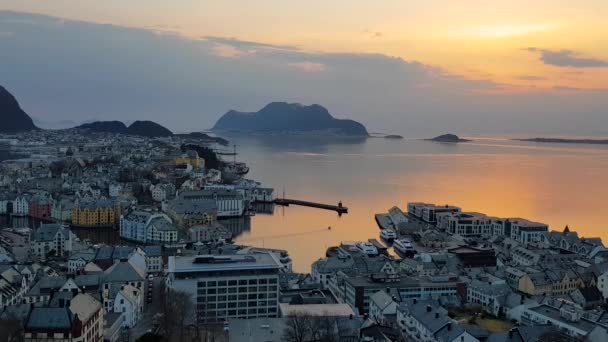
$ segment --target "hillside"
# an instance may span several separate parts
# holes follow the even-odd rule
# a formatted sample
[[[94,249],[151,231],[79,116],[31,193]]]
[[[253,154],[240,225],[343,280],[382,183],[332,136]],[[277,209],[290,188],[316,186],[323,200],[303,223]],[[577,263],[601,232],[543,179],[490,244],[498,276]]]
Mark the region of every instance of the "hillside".
[[[15,133],[33,130],[37,129],[29,115],[22,110],[18,102],[12,94],[2,86],[0,86],[0,133]]]

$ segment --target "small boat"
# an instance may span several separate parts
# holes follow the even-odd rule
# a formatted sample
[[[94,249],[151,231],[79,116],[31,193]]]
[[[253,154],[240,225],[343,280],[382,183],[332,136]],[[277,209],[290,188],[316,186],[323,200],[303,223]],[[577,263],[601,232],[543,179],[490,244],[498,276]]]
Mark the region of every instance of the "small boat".
[[[410,240],[406,239],[396,239],[395,241],[394,239],[393,247],[395,251],[402,255],[407,256],[411,256],[417,253],[413,246]]]
[[[390,242],[395,241],[393,240],[397,238],[397,235],[395,231],[392,229],[389,228],[381,230],[380,237],[384,240]]]
[[[369,256],[377,256],[379,252],[378,251],[378,250],[372,243],[368,242],[361,242],[356,244],[356,248],[361,252]]]

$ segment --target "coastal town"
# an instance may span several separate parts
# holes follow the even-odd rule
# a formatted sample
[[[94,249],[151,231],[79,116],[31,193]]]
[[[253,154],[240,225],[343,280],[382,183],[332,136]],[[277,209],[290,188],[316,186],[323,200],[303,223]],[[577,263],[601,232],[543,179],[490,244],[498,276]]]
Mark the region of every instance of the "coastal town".
[[[237,244],[233,240],[247,228],[250,216],[267,212],[279,199],[271,186],[246,178],[249,169],[226,140],[200,133],[157,136],[122,134],[81,128],[62,130],[36,130],[0,136],[0,152],[8,156],[0,165],[0,341],[314,341],[418,341],[423,342],[608,341],[608,250],[598,237],[583,237],[568,227],[553,227],[519,217],[496,217],[445,204],[404,202],[375,215],[379,233],[365,241],[344,242],[331,247],[310,265],[310,273],[293,272],[290,251]],[[341,202],[335,211],[349,215]]]

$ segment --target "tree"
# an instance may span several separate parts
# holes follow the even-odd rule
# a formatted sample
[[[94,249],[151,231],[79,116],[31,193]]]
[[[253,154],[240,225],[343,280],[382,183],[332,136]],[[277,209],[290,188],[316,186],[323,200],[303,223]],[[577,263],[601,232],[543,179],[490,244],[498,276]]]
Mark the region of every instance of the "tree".
[[[285,328],[283,336],[286,342],[304,342],[309,341],[311,333],[311,323],[312,317],[308,315],[300,314],[296,314],[288,316],[285,324]]]
[[[300,313],[296,313],[287,317],[283,334],[284,340],[288,342],[309,342],[313,341],[318,342],[334,342],[338,340],[338,337],[336,331],[336,318],[331,316],[323,315],[317,316]]]
[[[194,317],[193,309],[193,305],[189,294],[184,292],[175,290],[170,288],[165,289],[165,286],[162,282],[160,290],[163,295],[161,297],[161,306],[163,314],[163,318],[160,322],[160,327],[167,337],[172,336],[179,331],[179,340],[183,342],[185,328],[188,326],[188,318]]]

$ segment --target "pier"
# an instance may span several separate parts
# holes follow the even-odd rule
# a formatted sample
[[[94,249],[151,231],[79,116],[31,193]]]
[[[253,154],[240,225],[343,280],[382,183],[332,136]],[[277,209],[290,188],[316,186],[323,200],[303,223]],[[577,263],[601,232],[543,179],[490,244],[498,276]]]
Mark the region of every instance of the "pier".
[[[342,205],[342,202],[339,202],[338,205],[331,205],[325,204],[306,201],[292,199],[282,198],[278,198],[273,201],[277,205],[287,206],[292,205],[297,205],[310,207],[328,210],[336,211],[340,215],[348,213],[348,208]]]

